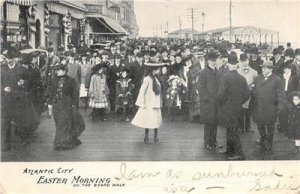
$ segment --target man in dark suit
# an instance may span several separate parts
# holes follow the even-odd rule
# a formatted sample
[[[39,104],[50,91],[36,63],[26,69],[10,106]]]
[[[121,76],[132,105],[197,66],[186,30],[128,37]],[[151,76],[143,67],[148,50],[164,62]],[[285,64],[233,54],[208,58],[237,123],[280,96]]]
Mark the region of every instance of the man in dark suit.
[[[273,63],[274,68],[273,73],[274,73],[280,77],[284,76],[283,75],[284,58],[280,55],[280,51],[279,48],[274,48],[273,51],[273,57],[270,59]]]
[[[111,108],[111,111],[115,112],[115,108],[116,90],[116,82],[119,78],[119,74],[121,67],[125,66],[122,64],[121,63],[121,57],[119,54],[115,54],[114,57],[114,64],[112,64],[108,67],[107,76],[107,81],[110,93],[109,96]]]
[[[259,53],[257,48],[254,48],[250,50],[251,54],[251,58],[249,60],[249,65],[252,69],[256,70],[259,75],[262,74],[262,70],[261,65],[262,65],[264,61],[259,57]]]
[[[199,119],[200,123],[204,124],[204,147],[207,149],[215,149],[217,146],[216,136],[217,134],[217,101],[216,95],[217,97],[218,83],[218,71],[216,65],[216,61],[218,57],[218,54],[214,52],[209,52],[206,57],[208,64],[206,68],[200,72],[198,82],[198,89],[200,97],[200,117]]]
[[[237,54],[232,51],[228,57],[228,64],[227,64],[229,71],[220,78],[220,84],[218,90],[217,96],[218,106],[218,117],[219,125],[226,128],[227,150],[228,159],[233,160],[244,159],[244,155],[241,142],[238,131],[240,115],[243,113],[242,105],[247,101],[250,96],[250,92],[245,78],[237,72],[237,63],[238,65]]]
[[[6,151],[10,150],[11,146],[11,138],[12,122],[14,122],[17,128],[16,133],[20,137],[22,142],[21,147],[29,143],[29,138],[32,138],[33,132],[37,127],[38,123],[38,119],[30,100],[28,94],[28,90],[27,86],[29,77],[28,70],[17,62],[19,57],[16,53],[11,55],[8,55],[7,64],[3,64],[1,67],[1,150]]]
[[[285,104],[284,84],[280,77],[272,73],[274,67],[272,61],[265,61],[262,67],[262,75],[259,75],[254,82],[254,100],[253,121],[257,124],[259,133],[261,137],[257,143],[264,147],[266,150],[270,150],[272,148],[275,122],[277,122],[278,112],[284,110]]]
[[[135,103],[136,100],[142,83],[142,79],[144,74],[144,69],[145,69],[143,61],[143,54],[139,52],[136,56],[136,60],[130,65],[130,71],[129,78],[131,78],[134,85],[133,91],[133,102]]]

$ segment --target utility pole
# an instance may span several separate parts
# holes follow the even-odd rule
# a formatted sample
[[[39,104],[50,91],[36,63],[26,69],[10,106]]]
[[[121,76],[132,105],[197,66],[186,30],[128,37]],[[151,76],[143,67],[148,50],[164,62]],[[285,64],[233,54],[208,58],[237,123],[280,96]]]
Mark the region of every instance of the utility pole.
[[[163,30],[162,25],[160,25],[161,37],[163,37]]]
[[[179,15],[179,31],[180,29],[179,34],[181,39],[181,29],[182,31],[181,27],[182,23],[181,25],[181,19]]]
[[[192,43],[194,40],[194,26],[195,18],[194,20],[195,15],[194,11],[195,13],[195,9],[194,8],[190,8],[188,9],[189,11],[190,16],[189,14],[188,17],[190,20],[191,18],[192,24]]]
[[[230,0],[229,7],[229,26],[230,24],[229,29],[230,27],[229,40],[231,43],[232,39],[232,0]]]
[[[204,27],[205,13],[203,11],[201,15],[202,17],[202,34],[204,31]]]
[[[169,25],[167,20],[166,25],[166,35],[168,38],[169,29]]]

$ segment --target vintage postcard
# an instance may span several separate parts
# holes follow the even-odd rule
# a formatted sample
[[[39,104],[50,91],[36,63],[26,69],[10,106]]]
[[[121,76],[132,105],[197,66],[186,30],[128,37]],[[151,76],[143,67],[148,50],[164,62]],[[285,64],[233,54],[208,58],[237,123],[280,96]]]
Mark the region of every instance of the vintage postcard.
[[[79,193],[237,193],[271,193],[300,194],[300,63],[300,1],[296,0],[216,0],[212,1],[194,0],[1,0],[0,64],[1,68],[1,156],[0,193],[6,194],[17,193]]]

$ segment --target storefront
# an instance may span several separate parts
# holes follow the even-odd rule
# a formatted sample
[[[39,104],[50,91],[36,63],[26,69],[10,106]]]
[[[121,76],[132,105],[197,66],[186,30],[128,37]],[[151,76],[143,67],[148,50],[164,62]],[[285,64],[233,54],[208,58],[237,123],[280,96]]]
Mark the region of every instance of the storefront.
[[[3,3],[1,21],[1,42],[2,48],[8,48],[12,46],[17,48],[19,50],[23,48],[35,47],[35,42],[36,24],[35,22],[36,6],[33,1],[29,0],[8,0]]]
[[[46,10],[49,14],[49,24],[45,27],[49,29],[46,36],[47,41],[47,46],[49,45],[49,41],[53,43],[53,47],[56,51],[60,45],[64,46],[65,50],[69,46],[67,45],[72,44],[77,47],[80,41],[84,39],[84,29],[81,28],[81,23],[85,21],[84,14],[86,10],[85,9],[69,3],[62,1],[59,2],[50,2],[45,5]]]
[[[114,20],[112,19],[99,14],[89,14],[91,15],[86,15],[87,21],[87,27],[85,31],[86,38],[87,36],[88,38],[88,45],[94,44],[94,43],[108,40],[112,40],[116,38],[117,37],[123,36],[127,36],[128,32],[119,24]]]

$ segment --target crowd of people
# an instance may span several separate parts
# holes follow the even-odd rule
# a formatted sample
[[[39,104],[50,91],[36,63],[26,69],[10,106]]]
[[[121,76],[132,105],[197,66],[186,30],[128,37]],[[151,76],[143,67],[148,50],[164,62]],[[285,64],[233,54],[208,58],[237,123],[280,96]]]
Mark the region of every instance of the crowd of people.
[[[225,41],[214,42],[203,40],[192,41],[188,40],[145,38],[112,41],[109,46],[90,49],[82,42],[77,49],[71,43],[67,49],[60,47],[56,53],[51,44],[47,50],[49,54],[47,60],[43,60],[40,54],[33,53],[25,60],[18,54],[7,51],[1,58],[2,104],[2,150],[9,150],[11,146],[10,134],[12,125],[16,126],[16,132],[21,137],[24,144],[28,143],[38,125],[39,117],[46,108],[50,115],[54,117],[56,132],[54,144],[55,149],[59,150],[70,149],[82,143],[78,138],[85,127],[84,121],[79,112],[80,104],[84,104],[86,110],[89,106],[92,110],[90,117],[93,122],[105,121],[108,114],[114,116],[118,115],[119,121],[130,122],[135,125],[145,129],[144,143],[149,143],[149,129],[154,129],[154,141],[158,142],[158,129],[164,121],[174,122],[179,120],[204,124],[204,147],[210,151],[224,147],[216,142],[218,126],[226,128],[227,136],[227,145],[220,152],[226,153],[229,159],[245,159],[239,135],[240,132],[253,132],[254,126],[251,127],[251,117],[256,124],[260,137],[257,143],[267,150],[271,150],[276,123],[279,132],[285,133],[289,137],[295,140],[295,152],[299,153],[300,139],[300,49],[293,49],[289,42],[286,48],[280,46],[272,50],[272,57],[262,56],[261,51],[267,45],[232,43]]]

